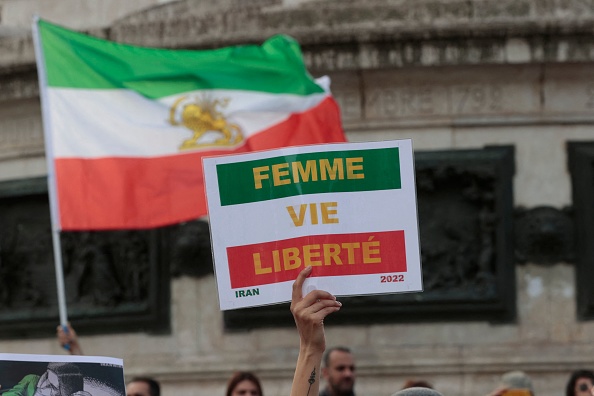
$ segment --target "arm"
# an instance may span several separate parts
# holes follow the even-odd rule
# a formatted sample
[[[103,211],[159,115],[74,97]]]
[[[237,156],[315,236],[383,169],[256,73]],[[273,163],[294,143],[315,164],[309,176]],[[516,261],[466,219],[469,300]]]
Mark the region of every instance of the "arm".
[[[325,347],[325,339],[323,321],[326,316],[339,310],[341,305],[334,296],[327,292],[319,290],[315,290],[302,297],[302,287],[305,280],[312,271],[312,267],[307,267],[301,271],[293,285],[291,311],[295,320],[300,339],[300,348],[290,396],[317,396],[319,392],[320,369],[322,357]]]
[[[57,328],[57,337],[59,342],[62,347],[68,350],[71,355],[84,355],[81,347],[78,341],[78,338],[76,333],[69,323],[68,324],[65,329],[64,326],[60,325]]]

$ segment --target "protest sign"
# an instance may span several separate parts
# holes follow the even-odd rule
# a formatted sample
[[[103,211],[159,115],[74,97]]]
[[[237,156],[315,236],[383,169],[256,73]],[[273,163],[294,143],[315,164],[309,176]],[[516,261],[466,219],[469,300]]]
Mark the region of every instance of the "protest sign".
[[[15,354],[0,354],[0,383],[2,396],[16,396],[53,395],[58,389],[61,394],[81,396],[125,396],[125,385],[122,360],[113,358],[85,356],[39,355]]]
[[[290,300],[292,283],[304,266],[313,266],[313,272],[304,285],[304,290],[323,289],[337,295],[360,295],[420,291],[422,287],[412,144],[410,140],[380,142],[326,144],[286,148],[238,155],[204,158],[203,163],[220,308],[224,310],[277,303]]]

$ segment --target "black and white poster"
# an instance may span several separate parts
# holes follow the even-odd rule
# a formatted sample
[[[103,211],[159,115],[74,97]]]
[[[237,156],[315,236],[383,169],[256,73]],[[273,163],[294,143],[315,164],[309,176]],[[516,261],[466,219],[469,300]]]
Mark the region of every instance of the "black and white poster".
[[[125,385],[122,360],[114,358],[82,356],[40,355],[10,354],[0,354],[0,396],[125,396]]]

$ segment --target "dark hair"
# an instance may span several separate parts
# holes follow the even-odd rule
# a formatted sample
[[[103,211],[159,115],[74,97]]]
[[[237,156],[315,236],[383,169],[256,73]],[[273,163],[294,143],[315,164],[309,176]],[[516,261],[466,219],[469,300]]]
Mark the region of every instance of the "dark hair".
[[[571,375],[567,383],[566,388],[566,396],[575,396],[575,384],[579,378],[589,378],[594,384],[594,372],[590,370],[575,370]]]
[[[325,353],[323,357],[323,363],[324,367],[328,367],[330,362],[330,357],[331,353],[335,351],[339,351],[347,353],[352,354],[351,350],[347,347],[343,346],[334,346],[336,347],[329,348]]]
[[[149,388],[149,392],[151,396],[160,396],[160,387],[159,382],[154,379],[150,377],[145,377],[139,376],[141,377],[135,377],[128,383],[137,382],[143,382],[147,384]]]
[[[406,389],[415,387],[419,387],[433,389],[433,387],[429,382],[422,380],[408,379],[404,384],[402,388],[402,389]]]
[[[260,381],[256,375],[251,372],[240,371],[233,374],[229,380],[227,386],[226,396],[230,396],[239,383],[245,380],[247,380],[251,382],[255,385],[259,392],[259,396],[263,396],[263,393]]]

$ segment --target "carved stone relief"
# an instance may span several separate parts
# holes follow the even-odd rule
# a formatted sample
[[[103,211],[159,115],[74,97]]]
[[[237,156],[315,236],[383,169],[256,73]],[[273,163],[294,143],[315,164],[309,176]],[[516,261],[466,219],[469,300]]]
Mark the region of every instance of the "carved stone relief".
[[[426,167],[421,163],[417,169],[416,176],[419,203],[418,207],[422,248],[423,276],[425,290],[436,292],[443,291],[454,294],[463,294],[469,299],[486,299],[496,297],[497,292],[495,259],[496,255],[496,228],[500,217],[495,210],[496,169],[491,166],[465,166],[448,161],[435,167]]]
[[[61,232],[63,270],[69,318],[80,333],[136,331],[162,332],[169,330],[169,291],[167,230],[141,231],[79,232]],[[58,322],[57,295],[48,201],[45,178],[14,182],[0,182],[0,324],[0,338],[14,334],[34,336],[48,333]]]

